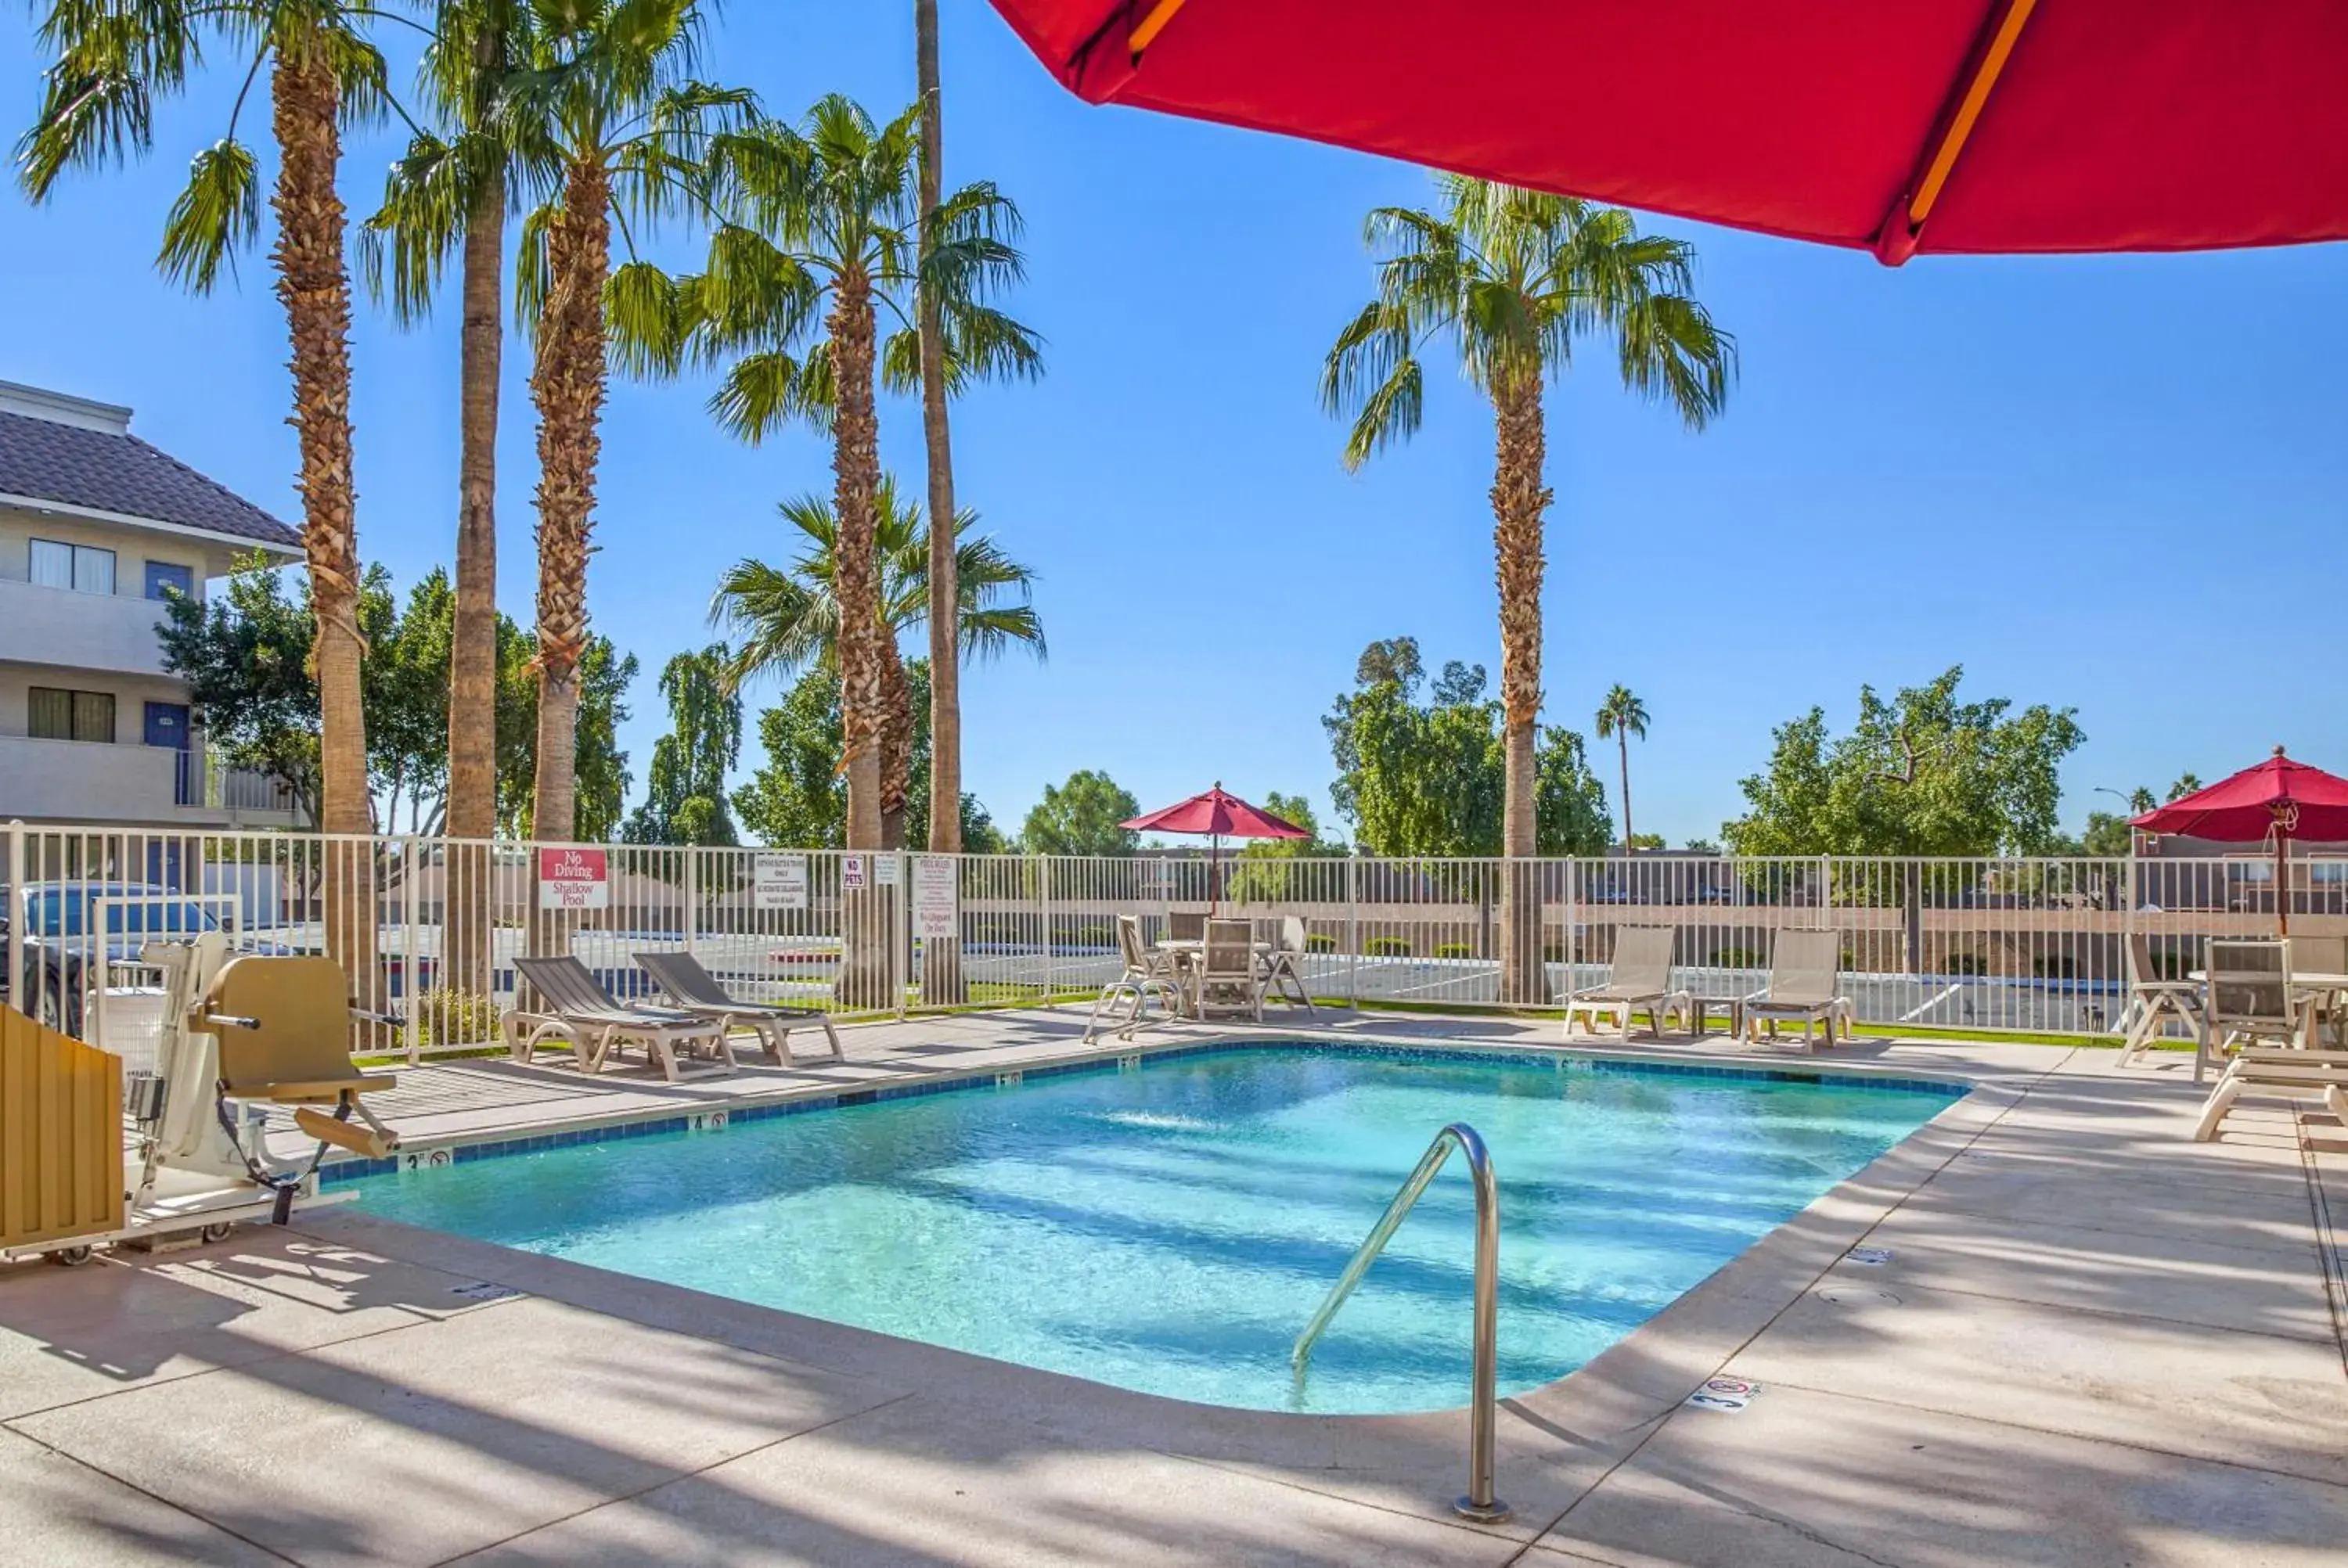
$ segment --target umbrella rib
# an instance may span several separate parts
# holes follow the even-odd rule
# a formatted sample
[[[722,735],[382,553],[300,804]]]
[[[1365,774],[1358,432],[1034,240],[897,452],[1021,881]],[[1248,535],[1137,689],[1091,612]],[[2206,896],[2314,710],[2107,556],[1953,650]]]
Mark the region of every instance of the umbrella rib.
[[[1885,220],[1876,243],[1879,257],[1895,265],[1913,252],[1922,227],[1936,204],[2037,4],[2037,0],[2009,0],[1974,56],[1964,87],[1929,145],[1931,153],[1920,166],[1921,172]]]

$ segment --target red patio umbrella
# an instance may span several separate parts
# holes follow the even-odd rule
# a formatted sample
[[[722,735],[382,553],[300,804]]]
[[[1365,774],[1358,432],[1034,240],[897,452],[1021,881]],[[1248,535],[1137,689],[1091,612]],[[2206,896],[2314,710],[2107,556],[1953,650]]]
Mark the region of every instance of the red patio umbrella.
[[[1225,792],[1219,782],[1210,790],[1165,808],[1120,823],[1124,829],[1211,836],[1210,885],[1211,911],[1216,907],[1216,871],[1221,838],[1293,839],[1311,837],[1311,833]]]
[[[2288,843],[2292,837],[2319,842],[2348,841],[2348,781],[2312,766],[2290,760],[2279,745],[2268,761],[2132,819],[2132,825],[2146,831],[2233,843],[2274,842],[2276,867],[2275,884],[2280,931],[2288,935]]]
[[[1894,266],[1918,252],[2171,251],[2313,241],[2348,236],[2348,5],[2330,0],[1010,0],[993,3],[1059,81],[1082,97],[1333,143],[1462,173],[1809,241],[1869,249]]]

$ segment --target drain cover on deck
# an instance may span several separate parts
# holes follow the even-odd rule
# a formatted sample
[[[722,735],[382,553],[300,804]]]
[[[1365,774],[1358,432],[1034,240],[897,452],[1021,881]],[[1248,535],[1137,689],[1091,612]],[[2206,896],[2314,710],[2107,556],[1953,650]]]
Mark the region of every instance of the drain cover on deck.
[[[1899,1306],[1902,1298],[1890,1291],[1849,1286],[1833,1285],[1818,1288],[1815,1294],[1821,1299],[1837,1306],[1855,1307]]]

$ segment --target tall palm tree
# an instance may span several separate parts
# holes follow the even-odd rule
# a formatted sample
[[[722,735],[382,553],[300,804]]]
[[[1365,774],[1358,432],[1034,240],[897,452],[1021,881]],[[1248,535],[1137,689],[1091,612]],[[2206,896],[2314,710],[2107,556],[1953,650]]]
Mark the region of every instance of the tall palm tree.
[[[1365,237],[1377,261],[1378,293],[1341,333],[1327,357],[1321,388],[1325,407],[1354,418],[1344,457],[1349,469],[1418,429],[1424,404],[1423,350],[1432,338],[1447,338],[1468,382],[1492,403],[1498,441],[1492,499],[1500,615],[1505,774],[1503,854],[1519,859],[1535,854],[1535,734],[1540,702],[1540,589],[1544,568],[1544,384],[1568,369],[1576,342],[1595,334],[1611,338],[1624,387],[1673,407],[1694,429],[1723,410],[1735,365],[1734,342],[1692,295],[1694,250],[1684,241],[1640,232],[1626,210],[1457,176],[1441,175],[1437,210],[1384,207],[1369,215]],[[1515,877],[1503,908],[1503,999],[1535,1000],[1541,994],[1538,896],[1532,878]]]
[[[1627,741],[1633,736],[1644,741],[1650,718],[1642,701],[1622,685],[1615,684],[1609,692],[1594,716],[1598,738],[1617,738],[1621,759],[1621,795],[1623,822],[1623,841],[1627,855],[1633,845],[1627,755]]]
[[[362,253],[370,291],[407,324],[423,317],[453,254],[460,260],[458,507],[448,696],[448,772],[445,826],[455,845],[448,870],[447,984],[462,990],[486,992],[491,958],[492,879],[486,844],[497,828],[496,456],[503,348],[504,241],[514,154],[503,134],[507,77],[529,46],[520,30],[532,15],[521,0],[437,0],[433,33],[419,71],[424,97],[451,133],[418,132],[390,172],[382,206],[362,229]]]
[[[954,538],[942,529],[932,539],[928,576],[932,789],[928,830],[929,849],[937,854],[959,853],[962,848],[958,637],[953,623],[960,600]],[[933,289],[923,288],[919,298],[920,372],[929,515],[959,518],[953,476],[942,307]],[[942,110],[937,0],[915,0],[918,100],[921,107],[919,181],[924,258],[933,244],[942,198]],[[957,981],[949,979],[943,989],[959,991]]]
[[[337,0],[51,0],[39,36],[55,55],[36,123],[18,143],[19,179],[34,201],[45,200],[67,169],[101,166],[151,147],[153,100],[183,90],[210,42],[227,46],[243,74],[224,136],[197,155],[167,218],[158,264],[166,275],[200,293],[211,290],[232,251],[254,242],[261,228],[261,170],[253,149],[239,137],[242,110],[265,66],[278,165],[269,201],[279,231],[271,255],[289,328],[304,542],[314,622],[313,658],[321,706],[319,827],[329,834],[368,834],[373,826],[360,675],[363,642],[356,620],[359,589],[350,401],[350,284],[344,250],[345,214],[336,186],[344,122],[373,118],[388,104],[383,58],[361,30],[373,7]],[[379,982],[375,954],[372,856],[345,846],[326,854],[327,942],[368,1001]]]
[[[834,589],[838,537],[837,514],[824,498],[808,495],[782,504],[778,512],[808,542],[788,568],[746,558],[725,574],[712,600],[711,622],[726,630],[736,649],[727,673],[737,685],[763,674],[788,675],[815,664],[837,671],[840,611]],[[932,624],[934,547],[920,504],[901,498],[893,479],[884,473],[876,495],[880,613],[885,627],[883,690],[891,705],[881,736],[881,799],[901,802],[909,795],[913,726],[899,641]],[[1030,600],[1034,573],[1004,552],[993,538],[973,534],[977,515],[965,509],[950,534],[960,601],[955,618],[957,654],[983,661],[1020,646],[1040,660],[1046,656],[1045,634]],[[884,847],[901,847],[909,834],[901,816],[883,824]]]
[[[540,0],[528,58],[502,89],[503,131],[539,203],[522,224],[517,292],[535,337],[530,388],[539,420],[537,660],[540,683],[532,830],[540,839],[564,840],[575,831],[578,671],[589,641],[585,580],[610,355],[616,334],[623,362],[669,340],[670,284],[651,263],[633,259],[613,270],[611,243],[616,217],[625,248],[663,218],[702,207],[706,160],[715,139],[756,118],[752,95],[690,80],[704,22],[698,0]]]
[[[755,443],[786,420],[809,421],[833,436],[836,594],[850,849],[882,847],[884,817],[904,806],[883,796],[885,728],[906,698],[889,674],[893,647],[883,620],[876,549],[880,471],[875,384],[908,389],[920,380],[921,338],[906,310],[918,282],[939,300],[948,392],[964,379],[1035,374],[1041,356],[1034,334],[985,301],[1021,274],[1015,207],[987,183],[966,185],[941,202],[926,256],[915,243],[915,105],[883,127],[844,96],[820,99],[798,128],[765,122],[719,139],[711,159],[717,200],[736,219],[714,233],[704,272],[677,281],[674,306],[682,352],[726,369],[712,411],[734,433]],[[882,338],[884,312],[900,328]]]

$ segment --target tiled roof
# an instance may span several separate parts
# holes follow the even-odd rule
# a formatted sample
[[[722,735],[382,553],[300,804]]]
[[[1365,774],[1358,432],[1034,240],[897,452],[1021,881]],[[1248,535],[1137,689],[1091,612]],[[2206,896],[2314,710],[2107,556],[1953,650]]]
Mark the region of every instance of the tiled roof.
[[[136,436],[0,411],[0,493],[174,524],[291,549],[301,548],[297,532],[254,505]]]

